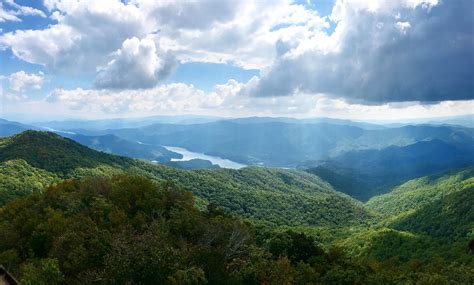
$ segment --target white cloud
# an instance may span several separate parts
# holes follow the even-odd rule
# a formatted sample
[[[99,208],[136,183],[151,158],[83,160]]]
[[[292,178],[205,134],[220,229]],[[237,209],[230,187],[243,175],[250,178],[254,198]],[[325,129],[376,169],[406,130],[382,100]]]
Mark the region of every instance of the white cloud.
[[[42,87],[44,80],[44,75],[41,71],[37,74],[32,74],[34,73],[29,74],[23,71],[19,71],[11,74],[9,78],[10,89],[16,92],[21,92],[25,91],[29,89],[34,89],[38,90]]]
[[[446,101],[435,104],[420,104],[420,102],[410,102],[402,105],[391,103],[376,105],[353,104],[342,99],[335,99],[325,95],[301,94],[293,96],[271,97],[254,97],[243,94],[242,89],[247,85],[231,79],[227,83],[215,86],[213,92],[205,92],[191,85],[182,83],[166,84],[149,89],[113,91],[108,90],[78,89],[71,90],[57,89],[49,95],[47,101],[50,106],[62,106],[53,108],[79,114],[89,114],[97,117],[112,116],[141,116],[161,114],[165,115],[188,114],[196,114],[239,117],[240,116],[279,116],[302,117],[327,117],[344,118],[357,120],[376,119],[384,120],[418,118],[471,114],[474,107],[474,100],[462,101]]]
[[[122,48],[115,52],[113,58],[104,69],[99,72],[95,81],[95,86],[99,88],[111,88],[124,89],[147,88],[153,87],[161,80],[167,77],[174,68],[175,64],[174,58],[170,54],[160,51],[152,37],[150,37],[140,40],[135,37],[123,41]]]
[[[40,10],[27,6],[23,6],[16,3],[15,4],[15,0],[4,0],[6,4],[10,6],[13,10],[13,14],[20,16],[37,16],[45,18],[46,16],[44,12]]]
[[[148,22],[138,7],[134,5],[127,5],[119,1],[111,0],[94,1],[90,0],[82,1],[46,1],[45,5],[51,10],[51,15],[58,23],[41,30],[18,30],[14,32],[10,32],[0,36],[0,45],[4,48],[10,48],[15,56],[30,63],[41,64],[46,66],[52,70],[69,71],[94,71],[97,66],[102,66],[111,60],[108,55],[119,48],[124,40],[135,36],[141,38],[153,31],[154,26]]]
[[[134,37],[142,39],[151,34],[158,34],[161,47],[166,51],[172,52],[180,62],[190,61],[228,63],[234,64],[245,68],[264,68],[270,66],[276,54],[275,43],[281,40],[288,42],[297,42],[318,32],[328,25],[326,19],[318,16],[316,11],[308,10],[302,5],[295,5],[285,0],[247,1],[222,0],[192,1],[168,1],[134,0],[124,3],[117,0],[104,0],[98,1],[88,0],[70,1],[48,0],[44,3],[51,13],[51,18],[57,20],[57,24],[53,24],[42,30],[21,30],[0,35],[0,45],[4,48],[10,48],[17,57],[31,63],[43,64],[55,70],[71,69],[78,70],[91,70],[104,65],[112,59],[108,56],[120,47],[124,40]]]
[[[373,0],[338,0],[330,17],[320,17],[317,12],[285,0],[246,1],[224,0],[193,1],[113,0],[86,0],[70,1],[46,0],[45,4],[56,22],[41,30],[19,30],[0,35],[0,48],[10,48],[15,56],[30,63],[42,64],[53,71],[77,71],[98,72],[94,84],[99,90],[80,88],[70,90],[58,89],[50,94],[44,106],[59,104],[69,110],[94,114],[124,114],[189,113],[242,115],[337,116],[354,118],[387,114],[406,117],[410,113],[421,116],[468,111],[473,101],[464,101],[425,105],[416,102],[461,99],[473,99],[473,18],[465,14],[472,11],[472,1],[403,0],[397,1]],[[261,75],[244,84],[233,80],[215,87],[214,92],[205,92],[185,83],[155,85],[171,71],[171,55],[179,61],[213,62],[234,64],[246,68],[260,68]],[[396,101],[415,102],[403,108],[397,108],[389,102]],[[331,22],[337,26],[332,34],[325,32]],[[8,14],[10,19],[15,20],[15,14]],[[0,5],[0,22],[3,14]]]
[[[17,16],[33,16],[46,17],[45,13],[42,11],[31,7],[19,5],[12,0],[4,0],[4,3],[0,3],[0,22],[12,21],[19,22],[22,20]],[[5,9],[5,6],[9,7],[9,9]]]
[[[22,21],[12,12],[14,11],[9,11],[4,9],[3,4],[4,3],[0,3],[0,22],[12,21],[16,21],[17,22]]]
[[[266,71],[252,92],[257,96],[281,96],[302,93],[322,93],[345,98],[354,102],[361,101],[372,104],[403,101],[432,101],[472,99],[474,95],[474,82],[472,78],[474,71],[474,49],[473,32],[474,20],[472,16],[473,2],[468,0],[445,1],[441,4],[437,1],[415,0],[393,1],[371,0],[336,1],[331,18],[337,25],[332,35],[320,35],[303,41],[279,56],[272,67]]]
[[[306,9],[303,5],[297,5],[287,1],[276,0],[268,1],[212,1],[205,1],[204,9],[196,9],[193,1],[181,1],[167,2],[165,7],[159,4],[154,8],[152,4],[149,10],[157,12],[151,14],[160,25],[160,40],[161,46],[174,52],[179,60],[183,62],[192,61],[220,63],[230,63],[248,69],[263,69],[269,67],[272,63],[276,54],[275,44],[279,41],[292,42],[298,42],[318,33],[329,25],[325,18],[319,17],[316,11]],[[170,10],[180,10],[179,16],[172,15],[174,20],[171,25],[168,20],[159,17]],[[181,18],[191,19],[202,24],[191,24],[186,21],[180,21]],[[225,15],[225,17],[219,17],[215,15]]]

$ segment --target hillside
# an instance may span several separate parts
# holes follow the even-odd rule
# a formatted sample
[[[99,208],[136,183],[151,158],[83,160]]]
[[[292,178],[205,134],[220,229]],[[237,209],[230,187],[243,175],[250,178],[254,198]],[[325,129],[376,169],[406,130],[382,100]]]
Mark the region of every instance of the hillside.
[[[453,170],[434,175],[426,176],[408,181],[396,187],[389,193],[371,198],[366,204],[367,208],[376,212],[383,216],[383,217],[392,221],[403,218],[413,213],[434,203],[445,201],[446,197],[464,191],[472,190],[474,183],[474,167],[472,166],[458,170]]]
[[[0,261],[23,284],[188,284],[366,284],[370,285],[387,284],[468,284],[473,280],[469,264],[452,263],[440,266],[439,259],[431,263],[413,262],[408,266],[389,260],[381,262],[347,255],[340,247],[333,247],[324,251],[312,237],[291,230],[281,231],[268,231],[231,216],[212,205],[204,210],[196,209],[192,194],[169,182],[157,183],[143,177],[130,175],[120,175],[109,178],[100,177],[68,180],[47,188],[44,192],[19,199],[0,208]]]
[[[473,279],[472,254],[467,251],[467,244],[473,237],[473,167],[412,180],[397,187],[390,193],[372,198],[364,205],[333,189],[326,181],[306,171],[251,167],[241,169],[183,170],[95,151],[54,133],[28,131],[0,141],[0,258],[23,280],[34,280],[48,276],[48,282],[76,284],[85,278],[100,278],[114,282],[158,280],[173,278],[203,278],[241,284],[258,277],[258,284],[270,278],[292,278],[288,283],[305,284],[316,282],[327,284],[392,284],[433,282],[428,284],[470,284]],[[240,237],[246,246],[238,251],[239,260],[226,258],[231,251],[235,251]],[[330,182],[340,187],[350,184],[351,180],[336,183],[339,176],[334,176]],[[319,169],[314,173],[331,178],[331,174]],[[227,215],[232,214],[252,223],[246,223]],[[118,270],[124,264],[129,264],[126,271]],[[191,191],[195,197],[185,193],[183,189]]]
[[[37,129],[39,128],[33,126],[27,125],[17,122],[7,120],[3,119],[0,119],[0,137],[9,136],[22,132],[29,129]]]
[[[474,264],[474,259],[468,248],[468,244],[474,239],[474,211],[472,205],[474,205],[474,166],[441,173],[411,180],[396,187],[389,193],[371,198],[366,204],[367,209],[379,216],[379,222],[377,226],[361,230],[356,230],[349,236],[341,238],[340,245],[348,249],[352,256],[382,260],[388,260],[396,257],[399,261],[408,263],[415,261],[425,263],[433,262],[436,258],[439,262],[456,261],[462,263]]]
[[[82,167],[92,168],[103,164],[121,167],[126,165],[130,165],[132,161],[122,157],[109,155],[104,153],[95,151],[71,140],[50,132],[26,131],[14,136],[0,139],[0,162],[11,160],[23,159],[31,166],[52,172],[65,174],[77,168]]]
[[[341,193],[335,191],[324,181],[315,176],[302,171],[273,169],[250,167],[239,170],[222,169],[204,170],[181,170],[142,161],[95,151],[54,133],[29,131],[0,140],[0,163],[5,163],[12,160],[21,161],[21,166],[30,170],[13,172],[7,179],[21,181],[34,170],[41,173],[41,177],[49,177],[72,178],[93,175],[112,175],[125,172],[133,172],[159,181],[166,180],[173,180],[179,185],[193,192],[197,197],[198,205],[204,206],[209,203],[214,203],[233,213],[245,218],[256,220],[269,225],[295,225],[328,226],[352,225],[365,223],[371,216],[360,203]],[[9,189],[1,189],[2,193]]]
[[[329,182],[336,190],[347,194],[362,201],[366,201],[373,196],[385,193],[395,186],[410,179],[467,166],[474,164],[474,149],[471,145],[450,143],[437,139],[427,141],[423,141],[405,146],[392,146],[380,149],[350,151],[327,160],[319,162],[317,167],[309,167],[307,171],[317,175]]]
[[[96,150],[113,154],[149,160],[152,161],[167,162],[172,158],[181,158],[181,155],[168,150],[164,147],[151,145],[120,138],[114,135],[89,136],[77,134],[66,136],[81,144]]]
[[[370,184],[370,180],[369,175],[363,175],[352,169],[343,166],[339,164],[330,166],[327,164],[326,164],[306,169],[307,172],[315,175],[326,181],[336,190],[340,192],[345,193],[350,196],[361,201],[367,201],[374,193],[374,186]]]
[[[74,132],[89,135],[96,135],[113,134],[122,138],[139,141],[153,145],[165,145],[185,148],[191,151],[213,155],[249,165],[255,164],[269,166],[287,167],[304,166],[316,166],[319,160],[327,160],[351,152],[367,150],[383,150],[390,147],[403,147],[422,142],[440,141],[462,149],[467,148],[474,143],[474,129],[448,126],[430,126],[424,125],[393,128],[366,129],[353,124],[343,125],[342,122],[320,121],[269,120],[264,118],[245,118],[239,119],[190,125],[176,124],[157,124],[136,128],[111,129],[99,130],[75,129]]]

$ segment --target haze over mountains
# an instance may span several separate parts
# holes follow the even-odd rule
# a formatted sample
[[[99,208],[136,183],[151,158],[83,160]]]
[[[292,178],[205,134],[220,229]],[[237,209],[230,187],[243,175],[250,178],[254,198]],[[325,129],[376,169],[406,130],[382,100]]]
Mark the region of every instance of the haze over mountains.
[[[241,169],[181,170],[146,161],[96,151],[55,133],[42,131],[24,131],[18,134],[0,139],[0,255],[11,271],[24,280],[37,280],[50,271],[49,282],[56,284],[92,281],[99,274],[113,283],[122,280],[165,280],[171,273],[156,274],[172,264],[168,262],[154,264],[171,253],[161,254],[161,247],[174,248],[174,257],[184,255],[168,272],[194,264],[205,279],[217,283],[243,278],[273,280],[276,285],[284,278],[316,278],[326,283],[337,282],[380,284],[393,279],[395,285],[407,280],[433,279],[434,285],[441,281],[469,284],[473,279],[473,258],[467,246],[474,230],[474,185],[473,164],[462,167],[452,165],[450,159],[438,163],[453,167],[448,171],[406,181],[407,177],[397,176],[383,180],[392,183],[377,193],[366,187],[388,169],[396,172],[398,164],[386,164],[378,161],[360,162],[357,171],[362,171],[364,165],[371,167],[386,166],[373,177],[370,170],[362,175],[350,175],[353,169],[317,167],[304,170],[257,167],[246,167]],[[436,139],[401,147],[393,146],[376,151],[376,158],[386,151],[389,160],[402,149],[414,147],[424,160],[432,159],[422,151],[445,150],[445,143]],[[130,273],[123,278],[111,260],[117,260],[118,264],[130,261]],[[69,242],[84,250],[82,255],[70,254]],[[41,266],[30,273],[20,269],[32,262]],[[230,250],[241,262],[237,264],[225,257]],[[248,257],[250,247],[266,254]],[[189,220],[191,215],[200,215],[209,221]],[[373,197],[365,204],[359,201],[383,192],[389,193]],[[456,153],[452,151],[445,156],[457,161]],[[274,278],[267,270],[284,273]],[[359,156],[375,150],[355,151]],[[140,241],[124,244],[123,238]],[[303,268],[320,268],[317,273]],[[147,241],[159,237],[159,243]],[[70,264],[84,264],[80,267],[70,267]],[[413,160],[407,164],[416,168]],[[148,187],[163,187],[160,191]],[[239,268],[238,274],[229,268]],[[219,268],[212,260],[219,260]],[[254,267],[255,263],[268,265]],[[150,249],[155,252],[150,258]]]
[[[170,162],[183,156],[168,150],[162,146],[181,147],[189,151],[219,157],[247,165],[253,165],[290,168],[306,168],[323,167],[331,171],[344,175],[364,177],[364,194],[357,196],[366,199],[385,186],[413,178],[468,165],[474,163],[474,129],[466,127],[445,124],[431,125],[412,125],[397,127],[343,120],[325,119],[257,118],[221,119],[205,117],[184,116],[175,118],[169,117],[158,117],[152,118],[97,121],[71,121],[44,123],[37,123],[33,126],[2,120],[2,135],[10,135],[26,129],[54,129],[60,134],[100,151],[165,163],[180,167],[181,161]],[[211,162],[197,160],[182,166],[188,168],[212,167]],[[118,128],[128,124],[135,124],[139,127],[127,128]],[[193,120],[198,123],[192,123],[188,120]]]
[[[178,116],[88,121],[79,120],[29,123],[0,120],[0,262],[23,281],[43,280],[41,284],[71,284],[94,283],[99,278],[106,284],[124,284],[130,282],[153,284],[159,279],[165,284],[268,284],[323,284],[474,284],[474,132],[465,116],[421,124],[378,124],[325,118],[307,119],[257,117],[226,119],[216,117]],[[122,264],[129,264],[127,274],[121,274]]]
[[[445,124],[439,119],[437,124],[390,126],[344,120],[324,119],[261,118],[257,117],[230,119],[223,119],[215,117],[185,116],[177,117],[160,117],[90,121],[59,121],[29,125],[2,120],[1,134],[5,136],[17,133],[27,129],[42,129],[55,130],[59,134],[99,151],[164,163],[175,167],[188,168],[211,168],[219,166],[214,162],[198,159],[187,161],[177,161],[183,156],[162,146],[171,146],[183,148],[192,153],[200,153],[236,162],[245,165],[309,169],[335,184],[336,189],[364,201],[377,194],[386,192],[389,187],[410,179],[474,164],[474,129],[456,125]],[[336,185],[347,185],[340,189]],[[133,125],[137,127],[121,128]]]

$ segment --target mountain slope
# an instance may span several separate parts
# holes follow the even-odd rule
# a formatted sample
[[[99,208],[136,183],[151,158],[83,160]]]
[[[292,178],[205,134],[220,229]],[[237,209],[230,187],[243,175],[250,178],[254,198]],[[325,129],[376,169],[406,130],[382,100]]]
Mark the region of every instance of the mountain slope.
[[[334,166],[330,167],[327,165],[320,165],[305,170],[308,172],[315,175],[328,182],[334,189],[338,191],[346,194],[361,201],[365,201],[373,195],[372,191],[373,187],[368,183],[369,179],[368,175],[363,175],[353,169],[347,168],[341,165]]]
[[[374,197],[367,202],[366,207],[382,216],[384,223],[395,229],[425,234],[433,237],[446,239],[450,243],[456,240],[463,240],[467,243],[467,239],[474,238],[474,196],[474,166],[466,168],[411,180],[395,188],[389,193]]]
[[[400,260],[406,262],[416,260],[426,263],[434,260],[435,255],[441,261],[455,260],[473,265],[472,253],[468,249],[468,245],[474,238],[474,175],[474,166],[469,167],[414,179],[396,187],[389,193],[371,198],[366,204],[366,208],[379,216],[379,226],[357,231],[345,239],[341,241],[340,245],[346,247],[352,255],[367,258],[374,258],[378,260],[386,260],[395,256]],[[461,282],[459,284],[471,284]]]
[[[126,139],[136,139],[154,145],[165,145],[182,147],[192,151],[221,157],[245,164],[263,164],[267,166],[285,166],[290,167],[295,166],[306,160],[319,159],[326,157],[336,142],[350,141],[362,134],[363,130],[357,127],[326,124],[328,123],[309,124],[278,122],[217,121],[212,123],[193,125],[179,125],[157,124],[141,128],[110,130],[105,130],[98,132],[93,132],[82,130],[75,131],[86,134],[113,134]]]
[[[254,167],[245,168],[238,170],[223,169],[207,170],[180,170],[124,157],[120,157],[95,151],[70,140],[52,133],[28,131],[15,136],[0,140],[0,162],[22,159],[30,166],[63,178],[70,178],[94,175],[110,175],[126,172],[136,173],[157,180],[173,180],[179,185],[191,191],[196,195],[201,206],[214,203],[240,216],[273,225],[298,225],[325,226],[348,225],[365,223],[371,216],[359,203],[344,194],[334,191],[328,184],[317,177],[303,171],[271,169]],[[13,178],[23,179],[24,173],[14,173]]]
[[[470,184],[463,185],[461,190],[447,195],[440,200],[431,202],[400,219],[390,224],[394,228],[400,230],[425,233],[431,236],[442,238],[463,239],[467,237],[474,238],[474,179],[471,179]]]
[[[6,136],[10,136],[21,132],[30,129],[34,130],[39,128],[33,126],[27,125],[12,121],[9,121],[4,119],[0,119],[0,137]]]
[[[281,120],[262,118],[246,118],[191,125],[157,124],[139,128],[113,129],[96,131],[80,130],[73,131],[89,135],[112,134],[131,140],[138,140],[153,145],[166,145],[186,148],[191,151],[217,156],[247,164],[253,164],[284,167],[307,166],[314,166],[316,161],[327,159],[341,155],[347,152],[363,150],[381,150],[391,146],[403,147],[425,141],[437,140],[465,148],[474,144],[474,130],[469,128],[440,126],[406,126],[398,128],[380,129],[366,129],[355,126],[329,122],[301,123],[305,121]]]
[[[129,165],[130,161],[122,157],[110,155],[92,150],[78,143],[50,132],[26,131],[11,137],[4,138],[0,140],[0,162],[15,159],[22,159],[28,162],[32,166],[56,173],[66,173],[78,167],[95,167],[104,164],[118,166]]]
[[[427,176],[411,180],[395,188],[391,192],[371,198],[366,204],[367,208],[380,214],[385,218],[393,221],[412,213],[431,204],[444,199],[451,194],[459,192],[465,189],[472,189],[474,182],[474,165],[463,169],[450,171],[439,174]]]
[[[317,175],[331,183],[336,190],[350,195],[363,201],[367,201],[371,196],[383,194],[394,186],[410,179],[466,166],[474,164],[474,148],[470,145],[436,140],[424,141],[405,146],[392,146],[378,150],[374,149],[368,150],[350,151],[320,163],[318,167],[310,168],[306,171]]]
[[[77,134],[73,135],[66,135],[66,136],[83,145],[87,146],[96,150],[118,155],[149,160],[151,161],[166,162],[173,158],[181,158],[181,155],[168,150],[166,148],[159,146],[154,146],[120,138],[114,135],[90,136]]]

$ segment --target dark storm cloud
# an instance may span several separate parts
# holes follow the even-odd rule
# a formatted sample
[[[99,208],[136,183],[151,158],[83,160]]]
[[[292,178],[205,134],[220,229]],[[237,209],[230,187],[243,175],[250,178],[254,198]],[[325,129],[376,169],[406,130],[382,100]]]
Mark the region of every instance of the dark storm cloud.
[[[413,101],[430,102],[448,100],[473,99],[474,85],[474,24],[473,20],[474,2],[470,0],[453,0],[444,2],[432,7],[420,5],[413,9],[405,7],[388,13],[379,13],[371,11],[347,8],[344,18],[337,24],[341,26],[340,49],[336,52],[324,53],[318,50],[310,50],[295,56],[280,56],[274,65],[260,80],[258,84],[248,90],[256,96],[282,96],[300,92],[311,93],[324,93],[349,100],[370,103]]]

